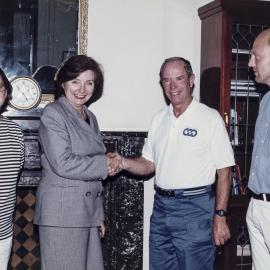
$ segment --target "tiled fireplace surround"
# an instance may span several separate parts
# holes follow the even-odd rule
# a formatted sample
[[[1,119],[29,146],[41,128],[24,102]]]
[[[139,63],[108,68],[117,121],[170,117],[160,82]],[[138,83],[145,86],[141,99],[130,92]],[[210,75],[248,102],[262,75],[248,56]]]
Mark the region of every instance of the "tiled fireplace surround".
[[[144,194],[143,179],[124,173],[115,176],[104,181],[104,201],[106,217],[106,235],[103,241],[103,245],[105,265],[106,270],[142,270],[143,246],[143,198]],[[13,249],[10,262],[10,269],[15,270],[36,270],[40,269],[38,228],[32,224],[35,200],[36,187],[40,178],[40,169],[39,146],[36,132],[30,131],[25,131],[26,158],[25,167],[18,184],[16,209],[15,214],[14,237]],[[129,157],[139,156],[147,134],[144,132],[102,132],[107,151],[117,151],[122,154]]]

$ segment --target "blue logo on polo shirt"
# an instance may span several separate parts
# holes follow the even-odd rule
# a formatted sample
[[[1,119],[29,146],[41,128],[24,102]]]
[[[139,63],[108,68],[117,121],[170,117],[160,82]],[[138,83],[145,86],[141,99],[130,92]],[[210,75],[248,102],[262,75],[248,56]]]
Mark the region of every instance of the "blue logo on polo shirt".
[[[183,131],[183,135],[186,136],[195,137],[197,134],[197,130],[195,129],[189,128],[185,128]]]

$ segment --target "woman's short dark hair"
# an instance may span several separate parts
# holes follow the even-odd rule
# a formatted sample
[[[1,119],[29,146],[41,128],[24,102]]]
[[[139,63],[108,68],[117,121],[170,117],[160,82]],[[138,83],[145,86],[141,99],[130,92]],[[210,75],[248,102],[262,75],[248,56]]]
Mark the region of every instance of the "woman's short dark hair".
[[[1,111],[3,111],[6,107],[8,103],[11,98],[12,94],[12,86],[4,72],[3,69],[0,68],[0,75],[2,79],[7,92],[7,96],[3,105],[2,106]]]
[[[92,58],[85,55],[76,55],[69,58],[62,63],[55,76],[56,90],[56,96],[58,97],[66,94],[65,93],[62,84],[66,82],[74,79],[79,76],[83,72],[89,70],[93,71],[95,75],[94,86],[94,90],[93,94],[91,98],[91,102],[95,101],[102,95],[104,80],[103,73],[101,69],[99,64]]]

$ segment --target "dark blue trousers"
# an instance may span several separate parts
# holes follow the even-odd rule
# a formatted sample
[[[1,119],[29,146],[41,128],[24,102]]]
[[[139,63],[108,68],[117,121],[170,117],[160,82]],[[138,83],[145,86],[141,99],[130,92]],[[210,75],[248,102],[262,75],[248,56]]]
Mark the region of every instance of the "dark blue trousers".
[[[215,255],[215,247],[212,235],[212,223],[214,212],[214,207],[215,201],[213,191],[209,189],[208,193],[194,196],[184,196],[181,190],[176,191],[175,197],[163,197],[156,193],[154,202],[153,213],[151,217],[149,250],[150,256],[150,270],[213,270],[214,259]]]

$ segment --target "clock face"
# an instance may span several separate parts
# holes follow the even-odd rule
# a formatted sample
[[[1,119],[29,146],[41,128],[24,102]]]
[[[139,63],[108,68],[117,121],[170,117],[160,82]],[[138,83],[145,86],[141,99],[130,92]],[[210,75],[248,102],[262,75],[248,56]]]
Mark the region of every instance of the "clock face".
[[[25,76],[18,76],[20,77],[15,77],[11,82],[12,88],[13,86],[12,96],[11,100],[9,102],[12,107],[19,110],[28,110],[33,108],[37,106],[39,103],[41,99],[42,92],[40,87],[38,83],[33,78]]]

